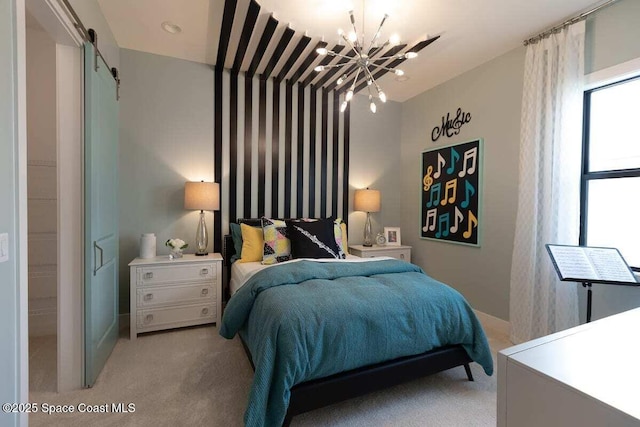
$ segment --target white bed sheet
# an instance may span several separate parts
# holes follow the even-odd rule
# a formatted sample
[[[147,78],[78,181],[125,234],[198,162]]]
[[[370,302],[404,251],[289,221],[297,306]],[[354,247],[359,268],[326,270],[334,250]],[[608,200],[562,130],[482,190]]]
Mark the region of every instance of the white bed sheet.
[[[232,296],[254,275],[261,270],[281,264],[263,265],[259,262],[248,262],[246,263],[234,262],[231,267],[230,291]],[[346,255],[346,259],[342,260],[338,260],[330,258],[324,259],[306,259],[309,260],[323,262],[334,262],[338,261],[343,262],[362,262],[389,259],[394,259],[390,257],[362,258],[352,255]],[[295,262],[303,259],[296,259],[287,262]]]

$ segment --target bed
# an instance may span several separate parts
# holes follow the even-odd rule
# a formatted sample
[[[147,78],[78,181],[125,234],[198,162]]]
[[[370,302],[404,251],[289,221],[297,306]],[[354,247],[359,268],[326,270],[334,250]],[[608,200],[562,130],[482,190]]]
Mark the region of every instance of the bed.
[[[224,238],[225,275],[230,281],[233,294],[226,307],[220,329],[221,335],[227,338],[240,337],[255,373],[244,422],[249,426],[265,426],[288,425],[295,415],[450,368],[464,366],[468,380],[473,381],[469,365],[473,361],[479,362],[489,376],[493,372],[493,362],[485,335],[471,308],[455,290],[430,278],[418,266],[392,259],[366,260],[359,259],[335,260],[294,260],[267,267],[256,265],[233,267],[228,263],[235,251],[230,236]]]

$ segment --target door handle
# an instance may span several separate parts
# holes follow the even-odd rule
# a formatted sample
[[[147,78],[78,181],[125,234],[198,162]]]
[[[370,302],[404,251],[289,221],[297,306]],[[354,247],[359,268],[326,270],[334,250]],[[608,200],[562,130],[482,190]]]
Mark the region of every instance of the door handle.
[[[103,261],[103,250],[97,243],[97,241],[94,241],[94,270],[93,274],[95,277],[100,268],[102,268],[104,264]],[[98,267],[97,260],[97,253],[96,249],[100,251],[100,264]]]

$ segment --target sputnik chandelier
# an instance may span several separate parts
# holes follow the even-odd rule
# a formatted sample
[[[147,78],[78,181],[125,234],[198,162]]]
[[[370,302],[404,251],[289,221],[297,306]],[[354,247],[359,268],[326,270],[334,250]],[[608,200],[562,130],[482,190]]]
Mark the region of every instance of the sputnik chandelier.
[[[336,82],[337,86],[343,84],[355,70],[355,76],[351,85],[340,108],[340,112],[344,112],[353,96],[359,77],[365,77],[369,94],[369,105],[372,113],[376,113],[377,109],[375,98],[379,99],[382,103],[386,103],[386,96],[374,78],[372,71],[385,70],[399,76],[405,75],[402,69],[383,67],[384,62],[391,59],[413,59],[419,55],[415,52],[408,52],[391,56],[381,57],[370,57],[389,45],[393,46],[399,44],[399,37],[395,34],[380,46],[376,45],[383,26],[389,15],[385,14],[375,34],[371,40],[368,46],[365,50],[364,31],[364,18],[363,23],[362,35],[358,36],[353,9],[349,14],[353,30],[347,36],[341,28],[337,33],[354,52],[354,56],[343,55],[324,48],[319,48],[315,51],[322,56],[327,55],[342,58],[343,62],[332,65],[320,65],[314,68],[317,73],[329,69],[350,66],[354,66],[351,71],[343,74]]]

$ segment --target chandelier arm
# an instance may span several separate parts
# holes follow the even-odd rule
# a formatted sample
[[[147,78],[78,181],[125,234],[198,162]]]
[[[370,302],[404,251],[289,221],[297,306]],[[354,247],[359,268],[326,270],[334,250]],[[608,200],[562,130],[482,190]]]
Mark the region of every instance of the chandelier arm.
[[[396,55],[383,57],[375,58],[375,61],[379,61],[381,60],[386,61],[392,59],[403,59],[405,58],[405,54],[398,54]]]
[[[385,22],[388,17],[388,14],[385,14],[378,28],[378,29],[371,40],[369,47],[367,50],[367,51],[371,51],[372,47],[373,47],[374,43],[380,35],[381,31],[382,28]]]
[[[360,67],[354,67],[354,68],[346,72],[345,73],[342,77],[343,77],[343,82],[349,79],[349,77],[353,75]],[[330,85],[329,84],[329,88],[331,88],[337,86],[339,86],[338,85],[337,81]],[[345,64],[348,65],[350,64]]]
[[[396,70],[395,68],[391,68],[376,64],[370,63],[369,66],[372,66],[381,69],[391,72],[395,72]]]
[[[329,69],[342,67],[346,65],[349,65],[349,63],[340,63],[342,64],[337,64],[327,65],[323,66],[323,71]]]
[[[376,60],[375,55],[376,55],[382,51],[382,50],[390,43],[386,42],[384,44],[378,47],[369,49],[368,54],[369,58],[372,60]]]
[[[370,97],[373,97],[373,95],[371,91],[371,85],[367,85],[368,92]]]
[[[353,60],[355,62],[357,59],[352,56],[345,55],[336,53],[335,52],[332,54],[329,55],[341,58],[345,58],[351,60]]]
[[[366,74],[367,74],[369,79],[371,80],[372,84],[378,87],[378,85],[374,77],[370,71],[369,68],[366,68]]]
[[[355,19],[354,14],[352,9],[350,12],[349,10],[350,19],[354,33],[356,36],[356,40],[354,50],[358,45],[358,39],[357,34],[358,34],[355,22]],[[359,53],[358,51],[355,52]]]
[[[359,58],[361,54],[360,53],[349,39],[343,34],[341,34],[341,36],[343,39],[355,53]]]
[[[359,75],[362,67],[358,67],[358,69],[356,71],[355,77],[352,85],[350,90],[354,91],[356,83],[358,80]]]

